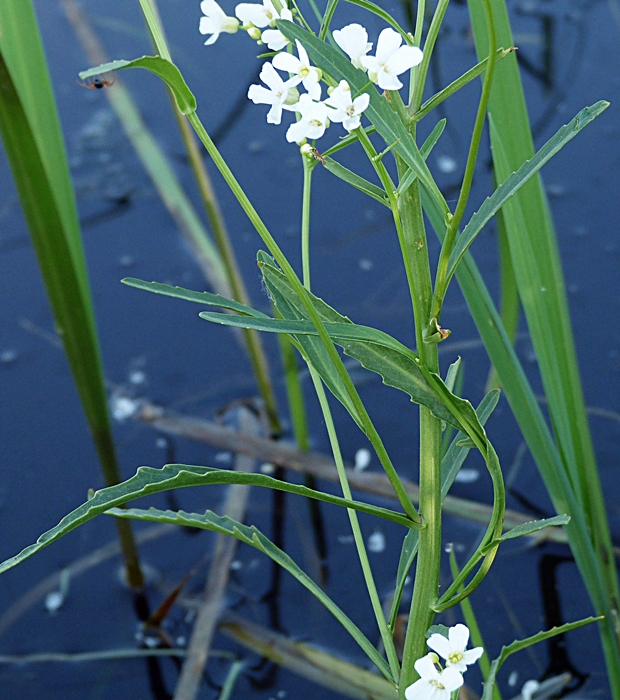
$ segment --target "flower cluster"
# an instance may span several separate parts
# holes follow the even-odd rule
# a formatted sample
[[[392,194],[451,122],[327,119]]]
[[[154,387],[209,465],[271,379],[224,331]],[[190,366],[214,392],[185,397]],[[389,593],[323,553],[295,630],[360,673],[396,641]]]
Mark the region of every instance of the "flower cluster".
[[[414,666],[420,678],[405,690],[406,700],[450,700],[451,694],[463,685],[463,674],[467,670],[467,666],[476,662],[484,652],[481,646],[470,650],[466,650],[469,639],[469,629],[462,623],[448,629],[448,638],[438,633],[432,634],[426,642],[433,651],[415,662]],[[445,660],[445,668],[438,667],[439,655]]]
[[[205,44],[213,44],[222,32],[235,33],[241,27],[252,38],[277,53],[270,62],[264,63],[259,76],[262,83],[249,86],[248,97],[256,104],[270,105],[267,115],[267,123],[280,124],[284,110],[296,112],[298,120],[287,129],[287,141],[304,144],[306,139],[315,140],[323,135],[331,122],[341,123],[348,132],[360,127],[362,114],[369,105],[370,95],[366,92],[353,97],[349,84],[343,80],[337,85],[329,78],[328,98],[321,100],[323,74],[320,69],[311,65],[306,50],[298,40],[294,43],[297,54],[282,51],[290,42],[276,27],[276,20],[283,19],[292,21],[293,17],[284,0],[279,0],[277,9],[271,0],[263,0],[262,4],[242,3],[235,7],[236,18],[227,16],[215,0],[202,0],[201,7],[204,16],[200,18],[199,31],[209,36]],[[372,48],[366,29],[358,24],[351,24],[333,32],[334,39],[356,68],[367,73],[370,80],[383,90],[399,90],[403,86],[398,76],[421,62],[423,54],[419,48],[402,44],[402,35],[390,28],[385,29],[379,34],[375,56],[368,55]],[[300,95],[298,88],[301,84],[306,92]],[[289,75],[285,80],[278,71]]]

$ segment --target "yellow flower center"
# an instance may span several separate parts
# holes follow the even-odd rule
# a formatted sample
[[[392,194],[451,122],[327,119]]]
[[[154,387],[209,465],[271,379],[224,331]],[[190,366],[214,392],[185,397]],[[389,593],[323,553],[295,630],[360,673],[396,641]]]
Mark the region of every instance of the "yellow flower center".
[[[428,682],[433,686],[437,687],[438,689],[443,690],[445,689],[445,686],[441,683],[438,681],[433,679]]]
[[[461,652],[453,652],[448,656],[448,661],[451,665],[455,665],[462,661],[464,657],[463,653]]]

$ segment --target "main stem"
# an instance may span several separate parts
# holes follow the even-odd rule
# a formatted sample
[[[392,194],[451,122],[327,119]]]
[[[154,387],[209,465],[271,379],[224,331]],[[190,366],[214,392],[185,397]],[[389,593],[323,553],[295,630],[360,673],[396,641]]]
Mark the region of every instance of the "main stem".
[[[420,490],[419,511],[427,525],[420,533],[420,537],[413,593],[403,654],[401,677],[399,688],[400,697],[404,699],[404,691],[417,677],[413,663],[426,654],[426,632],[433,622],[434,616],[433,606],[437,598],[441,552],[441,423],[427,408],[420,405],[420,465],[419,482]],[[432,285],[429,258],[418,182],[417,181],[397,200],[406,252],[406,262],[412,267],[409,271],[414,282],[416,335],[420,359],[431,372],[439,370],[437,345],[420,342],[424,330],[429,323],[432,298]],[[406,172],[406,165],[399,163],[399,174]]]

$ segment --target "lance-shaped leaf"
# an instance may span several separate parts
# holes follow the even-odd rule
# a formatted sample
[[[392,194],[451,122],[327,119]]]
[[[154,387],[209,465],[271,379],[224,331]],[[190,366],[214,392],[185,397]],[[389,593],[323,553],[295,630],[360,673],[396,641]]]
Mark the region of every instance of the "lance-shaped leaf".
[[[239,472],[199,466],[172,464],[159,469],[148,467],[140,467],[134,476],[122,483],[96,491],[90,499],[63,518],[58,525],[40,536],[35,544],[28,546],[18,554],[0,564],[0,573],[11,568],[82,524],[113,507],[122,505],[134,499],[173,489],[193,486],[237,484],[266,487],[320,500],[325,502],[378,516],[412,528],[418,525],[400,513],[360,502],[349,500],[302,486],[278,480],[265,475]]]
[[[175,286],[154,282],[148,282],[133,278],[124,278],[121,282],[131,287],[170,297],[198,303],[209,306],[214,306],[236,312],[241,315],[254,317],[258,319],[271,319],[267,315],[252,308],[218,294],[214,294],[207,292],[199,292]]]
[[[521,167],[510,175],[495,191],[492,195],[485,200],[479,210],[475,212],[457,239],[451,254],[449,263],[448,280],[452,277],[465,253],[486,224],[516,192],[538,172],[546,162],[608,107],[610,103],[603,101],[599,101],[591,107],[587,107],[580,111],[572,121],[560,128],[556,134],[529,160],[525,161]]]
[[[460,430],[462,426],[451,412],[446,407],[442,399],[429,383],[419,367],[416,354],[388,335],[374,329],[356,325],[316,296],[310,296],[323,322],[337,324],[338,337],[332,339],[341,346],[346,354],[360,362],[364,367],[380,375],[385,384],[404,391],[417,403],[427,406],[437,417],[450,423]],[[305,309],[286,278],[267,254],[259,252],[258,259],[265,283],[271,294],[275,304],[285,320],[308,321]],[[324,366],[330,361],[321,357],[322,344],[316,337],[297,335],[297,340],[332,391],[331,375],[323,376]],[[306,332],[316,335],[313,324],[309,322]],[[345,337],[346,325],[351,327],[351,334]],[[337,398],[342,401],[340,394],[333,392]]]
[[[196,99],[186,83],[178,68],[170,61],[158,56],[145,56],[132,60],[117,60],[80,72],[79,77],[83,80],[124,69],[131,68],[142,68],[150,71],[164,81],[172,91],[180,111],[184,114],[190,114],[196,110]]]
[[[329,157],[324,157],[322,163],[327,170],[336,176],[382,204],[389,207],[389,202],[385,190],[363,178],[331,158]]]
[[[292,575],[326,607],[351,635],[371,660],[389,681],[391,678],[390,670],[386,662],[361,631],[327,595],[287,554],[277,547],[255,527],[244,525],[226,516],[219,516],[210,511],[202,514],[158,510],[151,507],[149,510],[129,509],[111,509],[108,514],[118,517],[151,522],[166,523],[187,527],[194,527],[234,537],[240,541],[261,551]]]
[[[497,674],[505,661],[512,654],[553,637],[601,620],[603,617],[590,617],[578,621],[565,624],[537,634],[522,640],[515,641],[509,645],[502,647],[500,654],[491,664],[491,670],[487,679],[484,685],[482,700],[492,700],[493,694],[493,688],[496,682]]]
[[[352,94],[366,92],[370,98],[369,106],[364,112],[388,145],[393,146],[396,151],[416,174],[424,186],[435,200],[445,215],[450,213],[448,206],[433,178],[413,138],[386,100],[369,81],[367,75],[362,71],[355,68],[342,52],[321,41],[304,29],[288,21],[279,20],[276,25],[288,39],[301,41],[311,60],[323,71],[337,81],[346,80],[350,87]]]

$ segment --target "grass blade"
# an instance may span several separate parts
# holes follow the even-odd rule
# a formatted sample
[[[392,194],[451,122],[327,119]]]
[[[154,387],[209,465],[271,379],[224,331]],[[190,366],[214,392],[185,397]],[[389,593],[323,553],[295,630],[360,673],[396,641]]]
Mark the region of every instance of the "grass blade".
[[[0,5],[0,129],[57,326],[96,447],[106,482],[110,485],[121,481],[112,436],[100,353],[77,214],[62,136],[33,8],[29,0],[8,0]],[[142,578],[131,530],[125,527],[119,530],[130,582],[135,589],[142,588]]]

